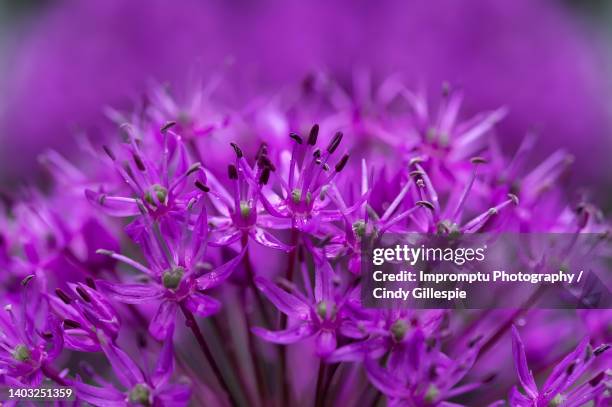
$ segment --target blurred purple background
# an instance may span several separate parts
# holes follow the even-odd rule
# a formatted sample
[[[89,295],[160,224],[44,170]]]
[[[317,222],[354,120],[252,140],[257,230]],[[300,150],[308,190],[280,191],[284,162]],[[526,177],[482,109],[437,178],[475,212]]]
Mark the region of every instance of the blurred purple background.
[[[81,131],[99,140],[109,124],[102,111],[105,106],[125,108],[140,98],[154,80],[182,90],[193,72],[206,78],[222,71],[240,92],[233,100],[239,105],[256,91],[271,91],[301,80],[315,69],[327,69],[342,83],[350,84],[352,74],[359,69],[369,70],[377,80],[398,73],[412,86],[426,86],[433,94],[445,80],[466,90],[466,114],[506,105],[511,112],[501,125],[501,137],[508,148],[515,147],[527,131],[534,130],[540,135],[540,152],[542,156],[560,147],[566,147],[577,156],[576,168],[582,182],[603,192],[610,186],[610,175],[606,168],[607,156],[612,152],[608,55],[604,52],[606,39],[594,18],[564,2],[542,1],[437,2],[423,1],[318,1],[310,2],[286,1],[211,1],[113,0],[93,2],[30,2],[30,7],[8,8],[3,11],[0,118],[0,179],[15,186],[36,175],[35,157],[49,146],[68,152],[74,149],[74,136]]]

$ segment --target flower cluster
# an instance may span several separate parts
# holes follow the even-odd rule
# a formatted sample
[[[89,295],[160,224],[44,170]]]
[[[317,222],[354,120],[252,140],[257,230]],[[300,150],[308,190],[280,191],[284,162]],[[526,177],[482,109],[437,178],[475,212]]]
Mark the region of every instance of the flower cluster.
[[[47,195],[29,189],[19,199],[7,200],[0,221],[1,292],[5,305],[0,317],[0,383],[8,386],[39,386],[44,380],[75,387],[78,401],[98,406],[275,405],[363,405],[424,406],[486,405],[551,406],[609,405],[612,382],[608,352],[612,320],[603,312],[548,311],[533,309],[478,311],[375,309],[362,305],[361,243],[392,233],[415,232],[457,237],[475,232],[526,232],[602,233],[609,229],[603,216],[584,194],[573,199],[563,185],[573,157],[559,150],[538,165],[528,161],[534,138],[528,136],[515,154],[507,155],[497,143],[496,125],[508,113],[502,107],[465,119],[461,112],[462,92],[444,85],[437,110],[432,110],[427,98],[390,79],[378,89],[347,91],[323,76],[316,87],[295,89],[230,115],[207,99],[206,114],[181,105],[161,88],[135,114],[114,113],[122,138],[97,146],[81,139],[82,158],[70,161],[52,151],[41,159],[55,183]],[[572,352],[572,335],[560,339],[555,333],[564,328],[587,335]],[[267,129],[290,129],[281,139]],[[531,339],[525,347],[517,326]],[[535,380],[548,372],[548,379],[539,387]],[[543,348],[527,355],[532,343]]]

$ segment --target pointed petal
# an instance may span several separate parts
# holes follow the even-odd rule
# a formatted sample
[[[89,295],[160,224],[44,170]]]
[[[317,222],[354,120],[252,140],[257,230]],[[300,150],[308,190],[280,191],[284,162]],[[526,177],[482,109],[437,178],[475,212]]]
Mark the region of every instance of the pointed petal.
[[[75,385],[76,392],[79,399],[88,402],[95,406],[122,407],[126,406],[124,394],[113,388],[109,387],[102,388],[93,386],[80,382],[76,382]]]
[[[322,301],[328,301],[332,300],[333,296],[333,271],[329,262],[324,260],[317,268],[315,272],[315,299],[317,302]]]
[[[204,295],[200,293],[194,293],[187,298],[185,304],[190,311],[202,317],[207,317],[218,312],[221,307],[221,303],[217,300],[209,296]]]
[[[102,280],[97,280],[96,285],[99,289],[107,293],[112,298],[118,301],[131,304],[137,304],[146,303],[159,298],[163,295],[163,291],[158,287],[154,285],[138,284],[118,284],[112,283]]]
[[[314,328],[309,324],[300,324],[288,329],[279,331],[270,331],[266,329],[255,327],[252,328],[252,333],[269,342],[280,344],[289,344],[297,342],[312,335],[314,332]]]
[[[176,316],[177,304],[172,301],[163,301],[160,305],[155,316],[153,318],[149,326],[149,332],[156,340],[163,340],[169,333],[169,332],[174,330],[174,324]]]
[[[318,357],[324,358],[328,357],[337,347],[337,342],[335,332],[326,330],[321,330],[317,337],[316,344],[316,353]]]
[[[259,290],[282,312],[290,316],[294,316],[303,319],[307,319],[310,313],[310,308],[308,304],[294,295],[287,292],[268,280],[262,277],[255,277],[255,283]]]
[[[161,405],[168,407],[186,407],[189,403],[191,396],[192,391],[189,385],[185,384],[173,384],[165,386],[162,390],[157,393],[156,398],[162,402]]]
[[[203,290],[213,288],[218,286],[226,280],[231,274],[239,264],[242,260],[246,251],[246,245],[238,255],[229,261],[210,272],[196,279],[198,289]]]
[[[280,241],[273,235],[269,233],[263,229],[258,227],[253,227],[249,234],[252,238],[260,244],[266,247],[284,251],[289,253],[294,247],[285,244]]]
[[[513,324],[512,331],[512,348],[516,371],[520,382],[528,396],[532,399],[536,399],[538,394],[538,390],[531,372],[529,369],[526,358],[524,345],[515,326]]]
[[[169,380],[172,375],[174,368],[173,341],[173,332],[169,331],[166,337],[157,362],[155,370],[151,378],[152,382],[155,387],[161,387]]]
[[[112,367],[114,372],[121,383],[121,384],[127,388],[131,388],[138,383],[143,383],[144,378],[141,370],[127,354],[113,344],[105,340],[101,340],[100,343],[103,351]]]

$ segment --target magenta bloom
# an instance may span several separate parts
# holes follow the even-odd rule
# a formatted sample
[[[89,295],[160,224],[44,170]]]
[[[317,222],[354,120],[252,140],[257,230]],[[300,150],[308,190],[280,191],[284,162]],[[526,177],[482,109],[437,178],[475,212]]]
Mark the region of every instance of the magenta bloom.
[[[280,331],[271,331],[257,327],[253,328],[253,333],[267,341],[282,344],[288,344],[295,343],[316,334],[316,352],[319,357],[325,358],[331,354],[337,347],[338,336],[357,339],[362,338],[364,334],[351,319],[351,303],[357,300],[353,292],[339,296],[334,293],[333,280],[333,271],[329,263],[325,261],[316,270],[314,291],[305,296],[296,291],[288,292],[263,277],[256,277],[255,282],[257,286],[270,301],[282,312],[291,318],[295,319],[295,325],[286,330]]]
[[[612,383],[609,372],[602,371],[591,379],[581,384],[576,384],[589,370],[595,359],[609,349],[610,345],[601,345],[594,349],[590,346],[588,338],[583,339],[575,349],[556,365],[546,381],[539,389],[531,372],[528,368],[524,345],[516,327],[512,327],[512,346],[515,366],[519,381],[526,394],[520,393],[515,386],[510,395],[510,402],[513,407],[542,407],[555,406],[580,407],[593,400],[596,406],[604,406],[609,405],[604,399],[604,392]]]
[[[39,387],[45,374],[50,375],[53,370],[51,363],[59,356],[63,346],[62,332],[58,320],[48,313],[48,307],[47,300],[37,292],[35,277],[29,275],[23,282],[21,301],[20,305],[6,304],[0,314],[0,382],[4,380],[5,384],[19,383]]]
[[[101,382],[101,387],[88,384],[81,381],[75,382],[78,398],[95,406],[106,407],[118,407],[138,405],[156,407],[179,407],[188,405],[191,395],[191,390],[189,384],[170,384],[174,369],[173,342],[170,332],[165,339],[154,370],[150,372],[144,371],[122,350],[113,344],[103,340],[100,344],[123,390],[116,389],[110,382]]]
[[[147,223],[142,243],[145,255],[149,263],[148,267],[122,255],[102,250],[101,252],[127,264],[144,274],[147,283],[113,283],[101,280],[96,281],[96,286],[112,298],[125,303],[138,304],[157,302],[159,307],[149,326],[149,333],[158,340],[165,338],[173,329],[177,311],[181,306],[200,316],[205,317],[215,313],[220,309],[222,303],[202,292],[218,286],[228,278],[240,262],[245,253],[244,249],[233,259],[212,270],[207,269],[205,262],[207,223],[206,211],[202,205],[192,201],[182,223],[174,222],[168,224],[176,234],[173,238],[169,233],[165,237],[160,234],[159,225],[151,222],[148,218],[144,218]],[[191,211],[195,211],[195,207],[199,208],[199,214],[191,220]],[[193,221],[193,229],[189,231],[188,224]]]
[[[117,337],[120,329],[121,323],[119,316],[106,297],[94,289],[93,280],[88,280],[93,287],[80,283],[68,283],[74,294],[74,299],[57,287],[55,296],[49,296],[49,301],[52,309],[63,321],[65,347],[84,352],[95,352],[100,350],[100,335],[104,335],[104,340],[114,341]]]

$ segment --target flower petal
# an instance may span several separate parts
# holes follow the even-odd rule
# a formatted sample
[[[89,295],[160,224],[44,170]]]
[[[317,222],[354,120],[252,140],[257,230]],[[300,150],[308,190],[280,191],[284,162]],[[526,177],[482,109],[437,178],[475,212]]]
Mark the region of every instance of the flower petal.
[[[526,392],[531,399],[535,400],[538,395],[538,390],[531,372],[527,363],[524,345],[515,326],[513,324],[512,331],[512,348],[516,371],[520,382]]]
[[[93,386],[80,382],[75,382],[74,384],[78,398],[95,406],[124,407],[126,403],[124,394],[113,388],[109,387],[104,388]]]
[[[138,304],[150,302],[151,300],[160,298],[163,294],[163,291],[158,287],[154,285],[138,284],[120,284],[112,283],[102,280],[98,280],[95,282],[97,287],[108,294],[112,298],[118,301],[131,304]]]
[[[310,313],[310,308],[308,304],[300,299],[296,296],[287,292],[268,280],[262,277],[255,277],[255,283],[259,290],[282,312],[290,316],[294,316],[303,319],[307,319]]]
[[[192,312],[202,317],[207,317],[218,312],[221,307],[221,303],[217,300],[209,296],[204,295],[199,293],[194,293],[187,298],[185,304],[188,309]]]
[[[204,290],[216,287],[225,281],[232,273],[241,261],[246,251],[246,245],[238,255],[229,261],[210,272],[196,279],[197,286],[199,290]]]
[[[269,233],[263,229],[258,227],[253,227],[249,234],[255,241],[264,246],[274,249],[281,250],[286,252],[290,252],[293,248],[293,247],[285,244],[280,241],[273,235]]]
[[[160,305],[155,316],[153,318],[149,326],[149,332],[154,338],[161,341],[168,336],[169,332],[174,331],[174,324],[176,316],[176,312],[178,308],[176,303],[173,301],[163,301]]]
[[[157,393],[156,398],[162,402],[161,405],[168,407],[183,407],[188,405],[190,400],[192,391],[189,385],[185,384],[174,384],[166,386]]]
[[[316,353],[318,357],[324,358],[328,357],[337,347],[337,342],[335,332],[326,330],[321,330],[317,337],[316,344]]]
[[[138,383],[143,383],[144,378],[141,370],[127,354],[113,344],[101,338],[100,343],[101,347],[112,367],[114,372],[121,383],[127,388],[131,388]]]
[[[164,341],[155,370],[151,378],[152,382],[155,387],[161,387],[169,380],[172,375],[174,368],[173,339],[173,332],[169,331]]]
[[[300,324],[288,329],[279,331],[270,331],[266,329],[255,327],[252,328],[252,333],[267,341],[278,344],[289,344],[297,342],[312,335],[314,332],[314,327],[309,324]]]

